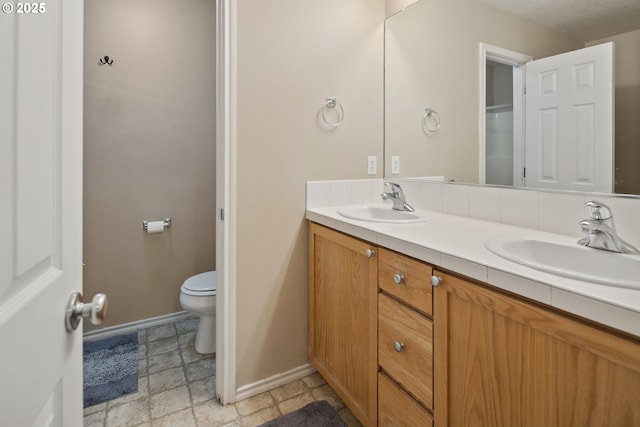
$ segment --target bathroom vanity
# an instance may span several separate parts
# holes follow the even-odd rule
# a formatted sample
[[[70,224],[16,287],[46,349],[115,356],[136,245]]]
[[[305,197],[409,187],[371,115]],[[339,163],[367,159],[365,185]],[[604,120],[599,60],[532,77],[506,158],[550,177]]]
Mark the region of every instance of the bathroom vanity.
[[[614,307],[595,321],[582,313],[554,307],[552,297],[556,278],[496,260],[477,242],[497,233],[518,233],[515,227],[436,214],[433,223],[388,225],[339,218],[334,207],[307,210],[309,222],[309,304],[310,360],[364,426],[433,426],[499,425],[510,426],[640,426],[640,339],[633,323],[626,327],[610,327],[628,323],[625,319],[608,321],[620,307]],[[623,310],[623,314],[638,318],[640,310]],[[482,227],[464,239],[464,230]],[[626,295],[640,295],[640,290],[630,290]]]

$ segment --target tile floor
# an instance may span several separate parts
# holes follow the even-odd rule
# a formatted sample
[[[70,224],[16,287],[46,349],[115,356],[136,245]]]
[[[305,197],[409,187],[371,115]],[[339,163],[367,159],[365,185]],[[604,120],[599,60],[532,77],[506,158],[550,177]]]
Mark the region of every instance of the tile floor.
[[[317,373],[231,405],[223,406],[215,399],[215,356],[195,353],[194,340],[198,319],[193,316],[176,322],[139,331],[140,354],[138,392],[118,399],[89,407],[84,409],[84,425],[107,427],[136,426],[152,426],[189,427],[193,426],[222,427],[245,427],[256,426],[279,416],[293,411],[315,400],[326,400],[336,408],[347,425],[351,427],[362,426],[321,376]]]

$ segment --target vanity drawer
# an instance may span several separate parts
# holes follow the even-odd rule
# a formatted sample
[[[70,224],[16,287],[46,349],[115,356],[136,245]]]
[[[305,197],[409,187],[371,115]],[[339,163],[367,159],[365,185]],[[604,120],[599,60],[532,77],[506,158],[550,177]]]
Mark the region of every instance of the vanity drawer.
[[[432,316],[432,286],[430,281],[432,274],[432,266],[394,252],[381,248],[379,250],[378,281],[380,289],[394,296],[410,305],[428,316]]]
[[[432,345],[433,329],[431,320],[403,304],[384,294],[380,293],[378,297],[378,362],[380,367],[412,394],[428,408],[433,408],[433,349]]]
[[[433,427],[433,417],[428,411],[407,393],[386,375],[383,373],[379,373],[378,378],[378,425],[386,427],[414,426]]]

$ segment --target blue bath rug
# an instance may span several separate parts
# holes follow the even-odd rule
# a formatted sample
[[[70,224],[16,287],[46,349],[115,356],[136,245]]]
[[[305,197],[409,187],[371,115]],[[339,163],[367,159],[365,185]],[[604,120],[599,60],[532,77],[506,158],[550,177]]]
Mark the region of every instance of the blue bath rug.
[[[347,426],[333,407],[324,399],[319,401],[315,401],[291,413],[279,417],[266,423],[260,425],[259,427],[347,427]]]
[[[138,392],[138,360],[139,356],[138,343],[138,333],[121,335],[84,343],[83,354],[83,377],[84,408],[107,401],[112,400],[131,393]]]

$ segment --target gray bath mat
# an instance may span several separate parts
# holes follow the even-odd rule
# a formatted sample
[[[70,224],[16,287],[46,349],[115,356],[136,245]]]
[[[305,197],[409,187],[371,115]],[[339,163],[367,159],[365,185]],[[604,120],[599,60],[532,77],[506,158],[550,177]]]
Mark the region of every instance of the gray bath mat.
[[[259,426],[260,427],[346,427],[346,425],[333,407],[325,400],[313,402],[293,412],[270,421]]]
[[[84,343],[83,354],[83,377],[84,408],[107,401],[138,391],[138,336],[136,332],[131,334],[121,335]]]

